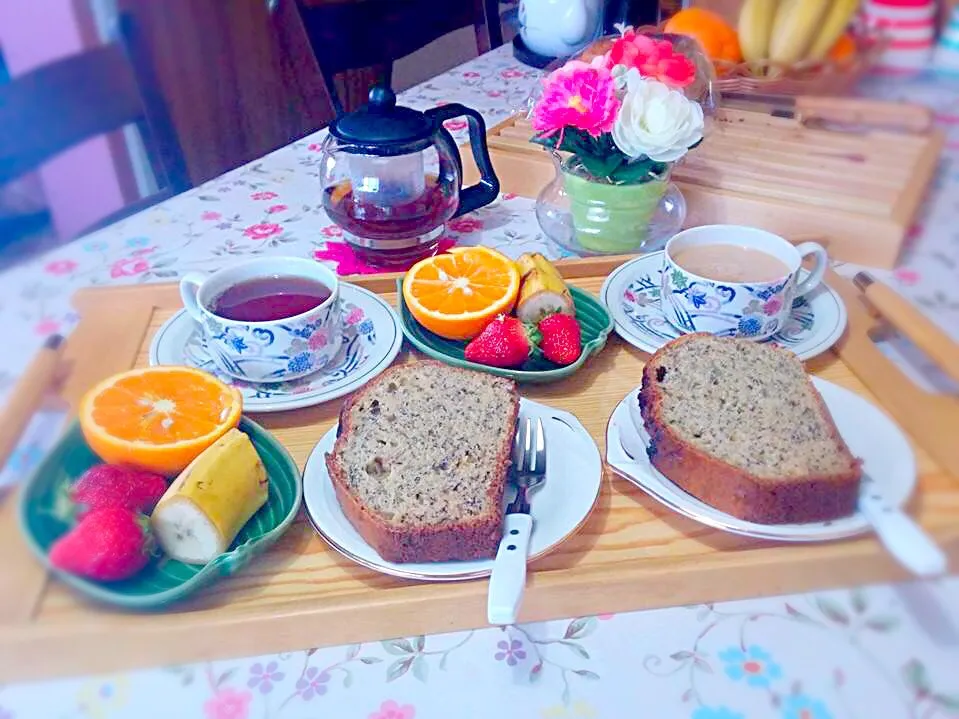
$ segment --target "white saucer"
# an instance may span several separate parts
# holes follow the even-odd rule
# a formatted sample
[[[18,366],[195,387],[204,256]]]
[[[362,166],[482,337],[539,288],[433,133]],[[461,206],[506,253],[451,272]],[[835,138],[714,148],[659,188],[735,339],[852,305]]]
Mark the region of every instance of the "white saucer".
[[[635,405],[637,418],[639,388],[635,388],[614,410],[607,428],[607,463],[619,474],[671,509],[703,524],[733,533],[756,538],[793,542],[810,542],[840,539],[871,531],[871,526],[862,513],[858,512],[848,517],[817,523],[771,525],[747,522],[720,511],[685,492],[656,470],[650,463],[646,454],[649,438],[644,429],[637,430],[631,409]],[[821,395],[841,434],[853,454],[863,460],[864,476],[860,494],[873,491],[877,484],[892,507],[902,507],[913,493],[916,482],[916,463],[910,444],[898,427],[879,409],[852,392],[829,382],[813,377],[812,381]]]
[[[379,296],[365,289],[346,283],[340,283],[344,322],[343,348],[327,367],[312,375],[288,382],[274,383],[255,383],[242,381],[223,373],[213,362],[206,349],[205,340],[199,327],[185,310],[178,312],[159,329],[150,346],[150,365],[172,364],[193,366],[207,371],[242,391],[245,411],[265,413],[289,410],[315,405],[340,397],[358,388],[378,375],[392,363],[402,346],[403,337],[398,318],[392,308]]]
[[[616,331],[625,341],[643,351],[653,353],[669,341],[683,334],[669,323],[661,309],[659,300],[663,259],[663,252],[656,252],[636,258],[615,269],[605,280],[599,296],[612,315]],[[841,298],[830,288],[823,283],[808,295],[795,301],[791,318],[782,331],[767,340],[791,350],[802,360],[808,360],[826,351],[842,336],[847,320],[847,313]]]
[[[588,517],[598,496],[602,477],[602,463],[597,446],[582,424],[572,415],[526,399],[521,399],[520,417],[538,417],[543,420],[547,439],[547,482],[531,496],[532,533],[529,554],[531,560],[548,552],[576,532]],[[429,563],[394,563],[385,561],[358,533],[342,512],[326,467],[324,455],[332,450],[337,430],[335,426],[327,432],[310,455],[304,471],[304,505],[307,516],[319,535],[341,554],[361,565],[389,575],[427,581],[456,581],[490,576],[494,559]],[[507,488],[504,504],[511,500],[513,492]]]

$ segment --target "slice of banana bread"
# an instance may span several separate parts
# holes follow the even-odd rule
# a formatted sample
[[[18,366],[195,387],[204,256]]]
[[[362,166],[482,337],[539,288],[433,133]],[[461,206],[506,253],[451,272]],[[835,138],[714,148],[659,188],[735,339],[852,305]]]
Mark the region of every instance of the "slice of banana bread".
[[[421,361],[392,368],[355,393],[341,409],[338,438],[326,461],[340,505],[353,526],[384,559],[393,562],[425,562],[487,558],[495,556],[502,530],[503,500],[520,400],[514,383],[509,380],[432,361]]]
[[[645,366],[639,400],[642,417],[651,440],[647,453],[653,465],[665,476],[691,494],[722,511],[748,521],[768,524],[825,521],[854,513],[858,499],[861,462],[850,454],[821,398],[795,354],[769,344],[697,333],[686,335],[661,347]]]

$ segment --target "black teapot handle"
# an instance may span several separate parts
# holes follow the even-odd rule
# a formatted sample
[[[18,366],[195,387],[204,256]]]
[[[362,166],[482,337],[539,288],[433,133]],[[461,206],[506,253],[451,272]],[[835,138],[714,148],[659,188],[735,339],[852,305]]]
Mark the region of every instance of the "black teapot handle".
[[[478,183],[467,188],[461,188],[458,207],[453,217],[470,212],[490,203],[498,196],[500,184],[492,165],[487,144],[485,123],[481,115],[474,110],[457,103],[451,103],[427,110],[425,114],[437,122],[439,138],[446,145],[459,166],[461,182],[462,182],[462,168],[458,149],[451,135],[442,125],[443,121],[456,117],[465,117],[468,121],[471,150],[481,177]]]

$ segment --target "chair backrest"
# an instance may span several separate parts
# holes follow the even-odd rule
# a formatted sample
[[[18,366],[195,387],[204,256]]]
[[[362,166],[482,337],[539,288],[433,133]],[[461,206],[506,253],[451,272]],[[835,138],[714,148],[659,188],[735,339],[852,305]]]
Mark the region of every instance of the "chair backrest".
[[[189,186],[178,143],[161,98],[151,95],[151,82],[140,79],[123,46],[113,43],[45,65],[0,87],[0,184],[15,179],[82,141],[134,123],[140,131],[153,169],[161,186],[179,191]]]

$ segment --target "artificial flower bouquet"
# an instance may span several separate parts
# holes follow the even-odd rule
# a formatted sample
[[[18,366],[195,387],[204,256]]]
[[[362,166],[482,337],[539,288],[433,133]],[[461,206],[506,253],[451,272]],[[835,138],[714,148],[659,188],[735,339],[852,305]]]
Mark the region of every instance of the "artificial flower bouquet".
[[[645,182],[661,177],[669,167],[702,141],[705,129],[705,118],[702,106],[683,92],[697,81],[697,63],[675,48],[672,42],[625,28],[604,54],[594,56],[589,62],[573,59],[544,78],[542,92],[532,110],[533,141],[553,150],[572,153],[593,177],[614,184]]]

